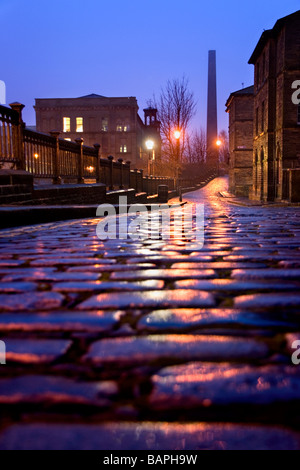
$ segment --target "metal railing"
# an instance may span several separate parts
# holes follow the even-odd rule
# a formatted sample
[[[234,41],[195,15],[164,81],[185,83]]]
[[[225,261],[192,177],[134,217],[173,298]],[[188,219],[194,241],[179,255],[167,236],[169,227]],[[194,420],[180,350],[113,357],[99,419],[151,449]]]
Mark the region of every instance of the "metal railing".
[[[22,158],[20,161],[20,155],[22,143],[22,128],[20,120],[22,105],[17,106],[13,104],[10,109],[0,105],[0,163],[9,163],[18,168],[22,168]]]
[[[113,155],[105,159],[100,158],[100,145],[96,144],[92,147],[83,146],[83,139],[79,138],[74,142],[67,141],[59,138],[60,132],[54,131],[49,135],[27,129],[22,119],[23,104],[13,103],[11,109],[0,105],[0,165],[9,164],[11,168],[24,170],[29,172],[39,179],[51,179],[54,184],[59,184],[63,181],[82,184],[87,180],[96,180],[96,182],[105,184],[109,190],[131,188],[135,189],[137,193],[145,192],[149,195],[157,194],[159,185],[163,184],[168,185],[170,191],[175,189],[175,183],[173,178],[164,177],[144,176],[143,170],[131,169],[129,160],[125,162],[121,159],[115,161]]]

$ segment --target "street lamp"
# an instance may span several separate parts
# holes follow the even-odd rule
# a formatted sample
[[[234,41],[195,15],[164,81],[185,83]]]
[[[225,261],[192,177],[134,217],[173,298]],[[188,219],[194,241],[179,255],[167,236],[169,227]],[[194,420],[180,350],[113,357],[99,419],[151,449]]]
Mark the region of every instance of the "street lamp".
[[[146,148],[147,148],[149,152],[148,157],[148,174],[151,175],[151,173],[154,173],[151,168],[153,166],[154,156],[154,142],[150,139],[146,141]]]
[[[178,192],[179,190],[179,169],[180,151],[180,143],[181,131],[180,129],[176,129],[174,132],[174,137],[176,140],[176,166],[175,164],[176,170],[176,186]]]
[[[219,137],[216,142],[216,145],[218,149],[217,156],[217,173],[219,177],[220,169],[220,150],[223,144],[223,142]]]
[[[179,130],[175,130],[174,135],[175,139],[179,140],[181,136],[181,131]]]

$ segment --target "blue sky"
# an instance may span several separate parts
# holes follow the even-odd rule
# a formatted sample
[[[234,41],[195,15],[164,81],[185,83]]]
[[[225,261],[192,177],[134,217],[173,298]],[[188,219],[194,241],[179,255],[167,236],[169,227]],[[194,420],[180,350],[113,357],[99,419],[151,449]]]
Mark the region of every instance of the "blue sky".
[[[200,0],[126,0],[0,0],[0,26],[1,46],[0,79],[6,81],[7,93],[7,102],[19,101],[25,104],[24,119],[28,125],[35,123],[35,116],[33,108],[35,98],[58,97],[77,97],[94,92],[106,96],[136,96],[140,107],[140,115],[148,99],[158,94],[168,79],[178,78],[185,75],[188,79],[197,101],[197,114],[192,124],[194,128],[206,127],[207,64],[209,49],[217,49],[218,97],[219,129],[227,128],[228,124],[224,105],[230,93],[253,83],[253,67],[247,63],[254,48],[264,29],[272,28],[276,20],[299,9],[299,0],[256,0],[245,2],[234,0],[204,2]]]

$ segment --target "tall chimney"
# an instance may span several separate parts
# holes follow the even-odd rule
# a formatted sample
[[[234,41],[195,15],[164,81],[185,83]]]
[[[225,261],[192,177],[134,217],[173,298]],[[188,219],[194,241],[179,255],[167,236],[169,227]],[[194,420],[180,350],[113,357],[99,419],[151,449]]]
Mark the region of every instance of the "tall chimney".
[[[208,87],[207,110],[207,155],[208,163],[211,163],[212,166],[217,166],[218,155],[218,151],[216,143],[218,136],[217,111],[217,93],[216,70],[216,51],[214,50],[209,51],[208,70]]]

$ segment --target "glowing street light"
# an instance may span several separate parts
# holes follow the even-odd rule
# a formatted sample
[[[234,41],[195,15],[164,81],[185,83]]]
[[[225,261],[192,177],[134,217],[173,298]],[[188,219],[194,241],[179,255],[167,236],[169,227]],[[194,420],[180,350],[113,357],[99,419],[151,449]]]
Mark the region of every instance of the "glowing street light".
[[[146,142],[146,148],[147,148],[149,153],[148,156],[148,173],[150,176],[153,172],[154,175],[154,141],[150,139],[149,138]]]
[[[217,162],[217,172],[219,176],[220,168],[220,150],[223,144],[223,142],[219,137],[216,142],[216,145],[218,149]]]
[[[174,131],[174,137],[176,140],[176,187],[179,194],[179,170],[180,152],[180,145],[181,131],[179,128]]]
[[[36,154],[35,152],[34,157],[36,160],[39,158],[39,154],[37,153]]]
[[[149,151],[153,150],[154,146],[154,142],[153,141],[149,139],[149,140],[146,141],[146,147]]]
[[[174,132],[174,136],[176,140],[179,140],[181,136],[181,131],[179,130],[175,130]]]

